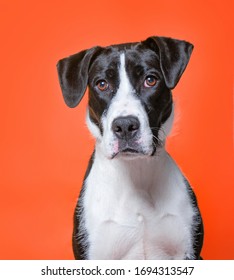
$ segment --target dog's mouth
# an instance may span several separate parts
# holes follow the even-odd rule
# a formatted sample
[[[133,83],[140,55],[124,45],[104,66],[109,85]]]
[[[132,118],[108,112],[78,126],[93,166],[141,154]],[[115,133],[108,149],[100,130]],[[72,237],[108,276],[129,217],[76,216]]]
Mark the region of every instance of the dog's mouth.
[[[133,159],[138,157],[153,156],[155,154],[156,150],[156,148],[154,147],[152,152],[150,153],[148,153],[142,150],[143,149],[138,149],[130,147],[126,147],[122,149],[121,149],[118,151],[113,153],[111,157],[111,159],[118,158]]]
[[[153,139],[147,139],[147,137],[139,136],[132,139],[113,139],[113,141],[109,144],[110,150],[110,152],[108,158],[111,159],[117,158],[126,159],[132,159],[150,157],[155,155],[156,153],[157,145],[151,140]]]
[[[116,157],[129,158],[133,158],[141,154],[144,154],[140,152],[139,151],[131,149],[125,149],[127,150],[117,152],[117,153],[112,154],[112,155],[111,159],[118,158]]]
[[[115,150],[112,155],[111,159],[115,158],[116,157],[133,157],[135,156],[143,153],[143,151],[141,151],[141,149],[130,146],[126,143],[125,145],[121,147],[121,146],[116,149]]]

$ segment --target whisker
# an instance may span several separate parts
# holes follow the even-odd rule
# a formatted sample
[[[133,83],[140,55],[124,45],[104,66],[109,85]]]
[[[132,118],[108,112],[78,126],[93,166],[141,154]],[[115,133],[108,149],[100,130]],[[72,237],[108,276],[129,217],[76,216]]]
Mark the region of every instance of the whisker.
[[[150,127],[151,130],[157,130],[159,132],[160,130],[163,134],[165,138],[167,136],[163,128],[161,127]]]
[[[163,134],[165,138],[167,136],[166,133],[162,127],[161,126],[160,130]]]
[[[155,144],[155,149],[156,147],[158,145],[159,147],[162,147],[163,146],[163,141],[154,135],[153,136],[154,139],[156,139],[156,141],[157,143],[152,142]],[[156,145],[156,144],[158,144]]]

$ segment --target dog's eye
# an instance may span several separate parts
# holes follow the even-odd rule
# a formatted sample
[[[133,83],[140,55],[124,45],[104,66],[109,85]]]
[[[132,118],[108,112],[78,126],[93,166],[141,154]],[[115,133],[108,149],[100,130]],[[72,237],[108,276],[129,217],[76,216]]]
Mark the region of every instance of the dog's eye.
[[[96,85],[97,85],[98,89],[101,91],[106,91],[107,90],[109,86],[107,82],[104,80],[99,80]]]
[[[147,76],[144,82],[144,86],[147,87],[154,87],[152,86],[156,85],[157,81],[156,77],[152,75],[148,75],[150,76]]]

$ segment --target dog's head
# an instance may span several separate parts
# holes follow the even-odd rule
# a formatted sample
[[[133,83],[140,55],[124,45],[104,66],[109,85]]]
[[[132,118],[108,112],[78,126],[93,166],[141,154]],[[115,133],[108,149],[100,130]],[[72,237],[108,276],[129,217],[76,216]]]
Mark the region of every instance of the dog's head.
[[[193,47],[190,43],[165,37],[150,37],[144,41],[137,43],[120,44],[107,47],[95,47],[81,52],[59,61],[57,65],[60,83],[65,102],[70,107],[77,106],[85,93],[87,86],[89,87],[89,101],[87,115],[87,122],[89,129],[97,141],[97,145],[108,158],[144,156],[153,156],[157,150],[164,145],[165,139],[171,128],[173,117],[173,105],[171,91],[177,84],[188,63]]]

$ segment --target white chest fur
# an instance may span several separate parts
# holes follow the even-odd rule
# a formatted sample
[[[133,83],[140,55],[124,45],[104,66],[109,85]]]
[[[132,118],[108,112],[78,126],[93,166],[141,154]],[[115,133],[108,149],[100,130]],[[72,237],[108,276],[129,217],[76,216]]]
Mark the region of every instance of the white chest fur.
[[[93,166],[88,177],[85,182],[86,188],[83,199],[84,213],[84,221],[83,225],[88,233],[88,240],[89,248],[87,258],[90,259],[183,259],[187,257],[192,257],[193,253],[192,242],[192,225],[195,212],[191,203],[184,181],[183,176],[177,166],[166,152],[162,150],[159,156],[146,159],[124,160],[119,159],[109,160],[102,156],[97,147]]]

